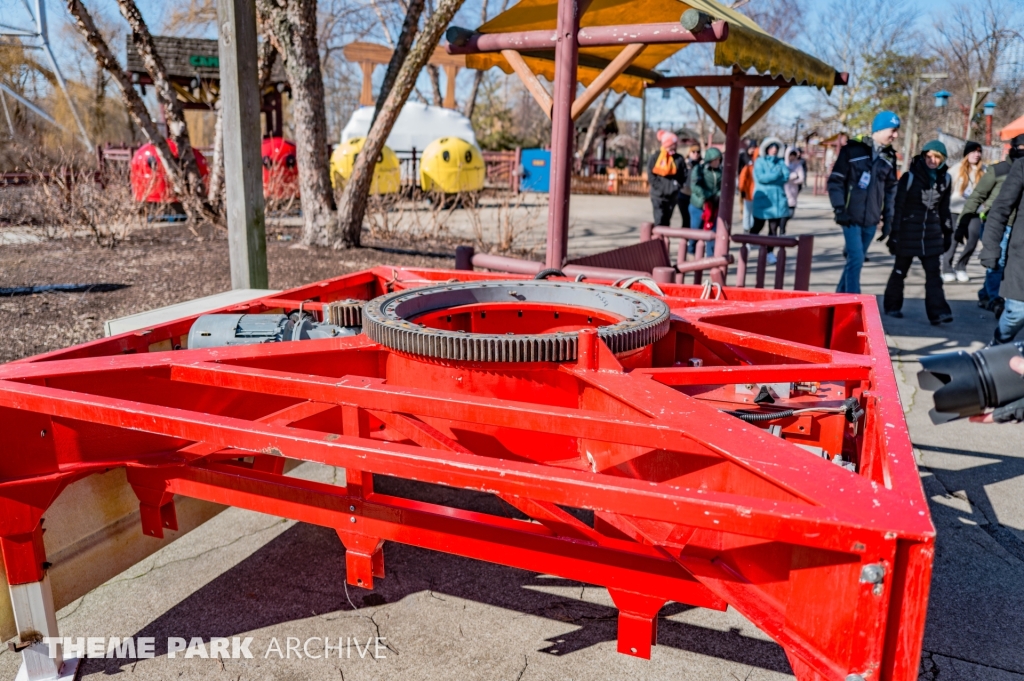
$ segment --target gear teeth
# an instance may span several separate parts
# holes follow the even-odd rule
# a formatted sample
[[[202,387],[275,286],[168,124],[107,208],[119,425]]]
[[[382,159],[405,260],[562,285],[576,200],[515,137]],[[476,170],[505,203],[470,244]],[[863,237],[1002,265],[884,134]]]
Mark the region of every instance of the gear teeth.
[[[323,304],[323,316],[328,323],[338,326],[347,327],[363,327],[363,311],[366,301],[353,299],[347,299]]]
[[[360,310],[365,333],[376,342],[400,352],[447,360],[490,363],[551,362],[573,361],[577,358],[578,334],[569,332],[508,335],[470,333],[427,328],[410,321],[420,314],[473,303],[508,302],[507,296],[512,295],[518,300],[612,312],[624,321],[598,328],[598,334],[615,355],[625,353],[650,345],[665,336],[669,328],[671,314],[666,304],[659,299],[632,291],[592,285],[520,280],[520,281],[474,282],[409,290],[382,296],[367,303]],[[338,301],[339,310],[355,309],[357,301]]]

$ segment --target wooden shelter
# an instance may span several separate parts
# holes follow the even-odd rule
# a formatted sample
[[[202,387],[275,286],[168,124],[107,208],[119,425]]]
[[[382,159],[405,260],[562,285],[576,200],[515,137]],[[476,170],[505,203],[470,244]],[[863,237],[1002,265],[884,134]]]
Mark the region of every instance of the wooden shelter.
[[[348,61],[358,63],[362,71],[362,80],[359,104],[363,106],[372,106],[376,103],[373,91],[372,78],[375,67],[379,65],[388,65],[394,51],[382,45],[364,42],[353,42],[343,47],[343,54]],[[466,60],[464,56],[448,54],[443,47],[438,47],[434,51],[427,63],[442,67],[445,73],[445,93],[442,106],[449,109],[456,109],[455,89],[457,72],[466,66]]]
[[[212,110],[220,94],[220,62],[218,40],[167,36],[153,36],[154,46],[163,63],[183,110]],[[265,115],[264,137],[283,137],[282,93],[290,90],[280,59],[274,63],[268,85],[260,95],[260,112]],[[126,70],[131,74],[133,82],[145,86],[153,83],[134,45],[133,36],[128,36]]]
[[[524,0],[473,31],[452,27],[447,33],[450,53],[467,55],[467,67],[482,69],[497,67],[517,75],[552,120],[552,175],[546,265],[556,269],[566,261],[569,195],[573,148],[572,122],[608,88],[638,96],[647,88],[683,87],[726,135],[724,170],[715,257],[719,263],[711,274],[719,283],[724,281],[741,137],[792,87],[804,85],[830,91],[834,85],[846,83],[846,77],[827,64],[771,36],[748,17],[713,0]],[[715,43],[715,65],[732,69],[732,74],[668,77],[654,70],[661,62],[694,42]],[[745,87],[775,86],[776,90],[747,120],[742,120]],[[698,92],[697,87],[729,87],[729,111],[722,115]],[[554,84],[551,92],[540,82],[541,75]],[[577,82],[587,87],[577,98]],[[651,23],[633,23],[638,16]]]

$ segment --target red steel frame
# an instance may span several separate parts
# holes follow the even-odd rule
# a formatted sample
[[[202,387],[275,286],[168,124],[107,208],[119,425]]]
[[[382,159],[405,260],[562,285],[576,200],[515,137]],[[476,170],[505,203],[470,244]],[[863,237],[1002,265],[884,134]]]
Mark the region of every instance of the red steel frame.
[[[174,495],[183,495],[334,528],[346,548],[346,580],[367,589],[384,574],[383,543],[394,541],[607,587],[619,611],[618,650],[647,659],[657,638],[657,613],[668,600],[722,611],[730,604],[783,646],[799,681],[857,679],[910,681],[918,672],[935,536],[917,470],[874,297],[725,288],[720,300],[702,299],[700,286],[663,285],[673,318],[666,338],[626,357],[614,357],[591,329],[582,332],[579,361],[560,364],[476,364],[425,359],[394,352],[363,337],[170,352],[187,333],[191,318],[0,366],[0,544],[10,584],[39,583],[46,571],[40,520],[63,487],[93,473],[123,466],[140,503],[143,532],[158,537],[175,526]],[[469,272],[378,267],[229,308],[233,311],[317,310],[325,302],[450,281],[518,278]],[[835,406],[852,395],[867,412],[854,426],[840,413],[806,412],[767,424],[749,424],[721,410],[750,406],[748,384],[818,383],[817,393],[795,393],[786,407]],[[373,475],[384,475],[494,494],[533,520],[518,520],[375,493]],[[282,475],[285,458],[345,467],[347,486],[320,484]],[[857,464],[856,474],[797,445],[822,448]],[[592,525],[563,507],[591,510]]]

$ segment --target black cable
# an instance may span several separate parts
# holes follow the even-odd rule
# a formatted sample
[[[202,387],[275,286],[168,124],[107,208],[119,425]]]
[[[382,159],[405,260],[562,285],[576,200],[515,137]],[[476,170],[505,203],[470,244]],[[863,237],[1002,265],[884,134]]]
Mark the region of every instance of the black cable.
[[[762,412],[726,411],[725,413],[736,417],[747,422],[752,423],[764,422],[783,418],[787,418],[794,415],[795,412],[794,408],[785,410],[772,412],[768,411]]]

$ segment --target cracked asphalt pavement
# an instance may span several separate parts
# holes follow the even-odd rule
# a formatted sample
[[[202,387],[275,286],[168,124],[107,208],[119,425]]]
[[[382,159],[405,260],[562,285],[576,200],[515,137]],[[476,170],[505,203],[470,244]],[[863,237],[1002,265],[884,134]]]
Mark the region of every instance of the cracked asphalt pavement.
[[[636,679],[768,681],[793,678],[784,653],[773,641],[732,609],[723,614],[669,603],[661,613],[658,644],[648,662],[616,653],[616,611],[605,589],[395,544],[385,545],[385,573],[373,592],[345,585],[343,548],[333,531],[231,508],[58,612],[62,636],[155,637],[157,658],[149,659],[89,659],[83,663],[80,679],[121,673],[137,679],[342,679],[506,679],[510,681]],[[884,321],[926,493],[939,531],[920,678],[932,681],[1024,681],[1024,426],[955,422],[936,428],[927,417],[931,397],[917,390],[915,377],[921,355],[983,345],[991,336],[995,320],[973,302],[982,270],[975,261],[969,269],[976,282],[946,285],[955,323],[931,328],[923,310],[923,273],[916,264],[908,278],[904,319]],[[650,218],[647,198],[589,197],[573,204],[574,225],[595,225],[575,232],[569,248],[582,252],[637,241],[637,229],[622,228]],[[817,235],[813,288],[832,291],[843,265],[841,230],[832,223],[826,201],[804,194],[789,233]],[[169,658],[165,640],[169,637],[251,637],[252,659]],[[863,275],[864,292],[881,294],[893,260],[875,243]],[[306,463],[295,474],[326,482],[342,483],[342,471]],[[443,501],[447,491],[384,479],[379,486],[404,485],[403,493]],[[0,678],[13,678],[20,658],[5,650],[0,653]],[[469,501],[480,511],[496,511],[497,503],[481,495]]]

